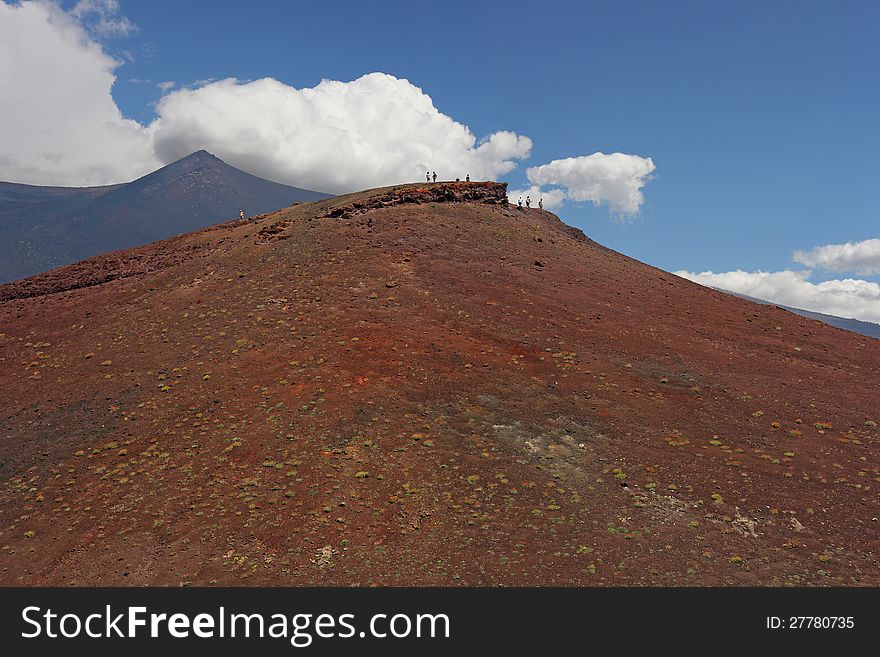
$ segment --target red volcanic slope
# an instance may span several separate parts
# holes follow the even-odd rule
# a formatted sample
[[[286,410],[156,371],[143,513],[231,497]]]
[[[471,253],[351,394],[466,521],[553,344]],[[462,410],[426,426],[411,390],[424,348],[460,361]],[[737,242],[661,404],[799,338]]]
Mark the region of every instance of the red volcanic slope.
[[[599,246],[545,211],[509,208],[501,184],[451,184],[389,188],[294,207],[251,221],[224,224],[138,249],[113,253],[0,287],[0,584],[75,584],[608,585],[878,585],[878,430],[880,342],[698,286]]]

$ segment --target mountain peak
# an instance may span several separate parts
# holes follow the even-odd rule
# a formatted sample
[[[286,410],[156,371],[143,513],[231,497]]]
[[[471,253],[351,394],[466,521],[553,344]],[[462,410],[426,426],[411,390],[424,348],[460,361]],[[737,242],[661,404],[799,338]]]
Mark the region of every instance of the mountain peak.
[[[136,180],[125,184],[82,190],[59,188],[33,188],[11,184],[0,190],[0,225],[4,226],[5,247],[0,263],[0,282],[16,279],[100,253],[152,242],[238,216],[242,208],[249,215],[255,215],[300,202],[324,199],[328,195],[285,185],[260,178],[229,165],[202,148]],[[15,217],[14,221],[4,223],[4,217]]]
[[[179,161],[190,159],[211,159],[220,160],[216,156],[204,149],[199,150],[195,151],[181,159]]]
[[[165,166],[173,166],[199,164],[222,164],[228,166],[225,162],[211,153],[203,149],[200,149],[170,163]]]

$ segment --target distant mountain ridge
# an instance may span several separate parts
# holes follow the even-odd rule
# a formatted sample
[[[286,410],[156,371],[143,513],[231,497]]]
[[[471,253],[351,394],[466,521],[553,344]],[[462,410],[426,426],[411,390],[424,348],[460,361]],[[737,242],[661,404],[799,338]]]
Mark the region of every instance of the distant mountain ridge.
[[[723,292],[763,305],[775,306],[782,309],[807,318],[823,322],[832,326],[870,337],[880,339],[880,324],[850,318],[846,318],[788,306],[743,294],[728,291],[715,288]]]
[[[45,187],[0,181],[0,282],[15,280],[101,253],[145,244],[237,217],[240,208],[250,215],[263,214],[295,203],[327,199],[331,195],[272,182],[234,168],[206,151],[201,150],[129,183],[85,188]]]

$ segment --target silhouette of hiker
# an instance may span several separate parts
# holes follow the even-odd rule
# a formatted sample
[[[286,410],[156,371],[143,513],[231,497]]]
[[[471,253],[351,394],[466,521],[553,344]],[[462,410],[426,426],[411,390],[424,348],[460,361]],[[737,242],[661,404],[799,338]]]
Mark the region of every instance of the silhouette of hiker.
[[[543,211],[543,200],[541,197],[539,200],[539,209],[542,209]]]
[[[244,219],[245,217],[244,211],[242,210],[240,210],[240,219]]]
[[[456,179],[456,182],[460,182],[460,178],[458,176]]]
[[[521,210],[523,203],[522,198],[521,196],[518,200],[518,206]]]
[[[529,208],[530,206],[531,201],[530,200],[530,196],[527,196],[526,199],[526,207]]]
[[[436,172],[433,172],[433,182],[436,182],[437,176]]]
[[[426,182],[431,182],[430,172],[426,172]]]
[[[470,182],[470,177],[468,173],[466,176],[466,182]]]

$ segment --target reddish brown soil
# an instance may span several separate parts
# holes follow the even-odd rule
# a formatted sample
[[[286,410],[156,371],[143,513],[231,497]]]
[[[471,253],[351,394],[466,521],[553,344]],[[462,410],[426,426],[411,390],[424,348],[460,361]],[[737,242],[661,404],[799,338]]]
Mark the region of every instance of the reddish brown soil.
[[[250,222],[233,222],[134,250],[107,255],[0,288],[0,584],[504,585],[878,585],[878,447],[880,342],[701,287],[601,247],[546,212],[497,205],[500,187],[461,184],[387,189],[294,207]]]

